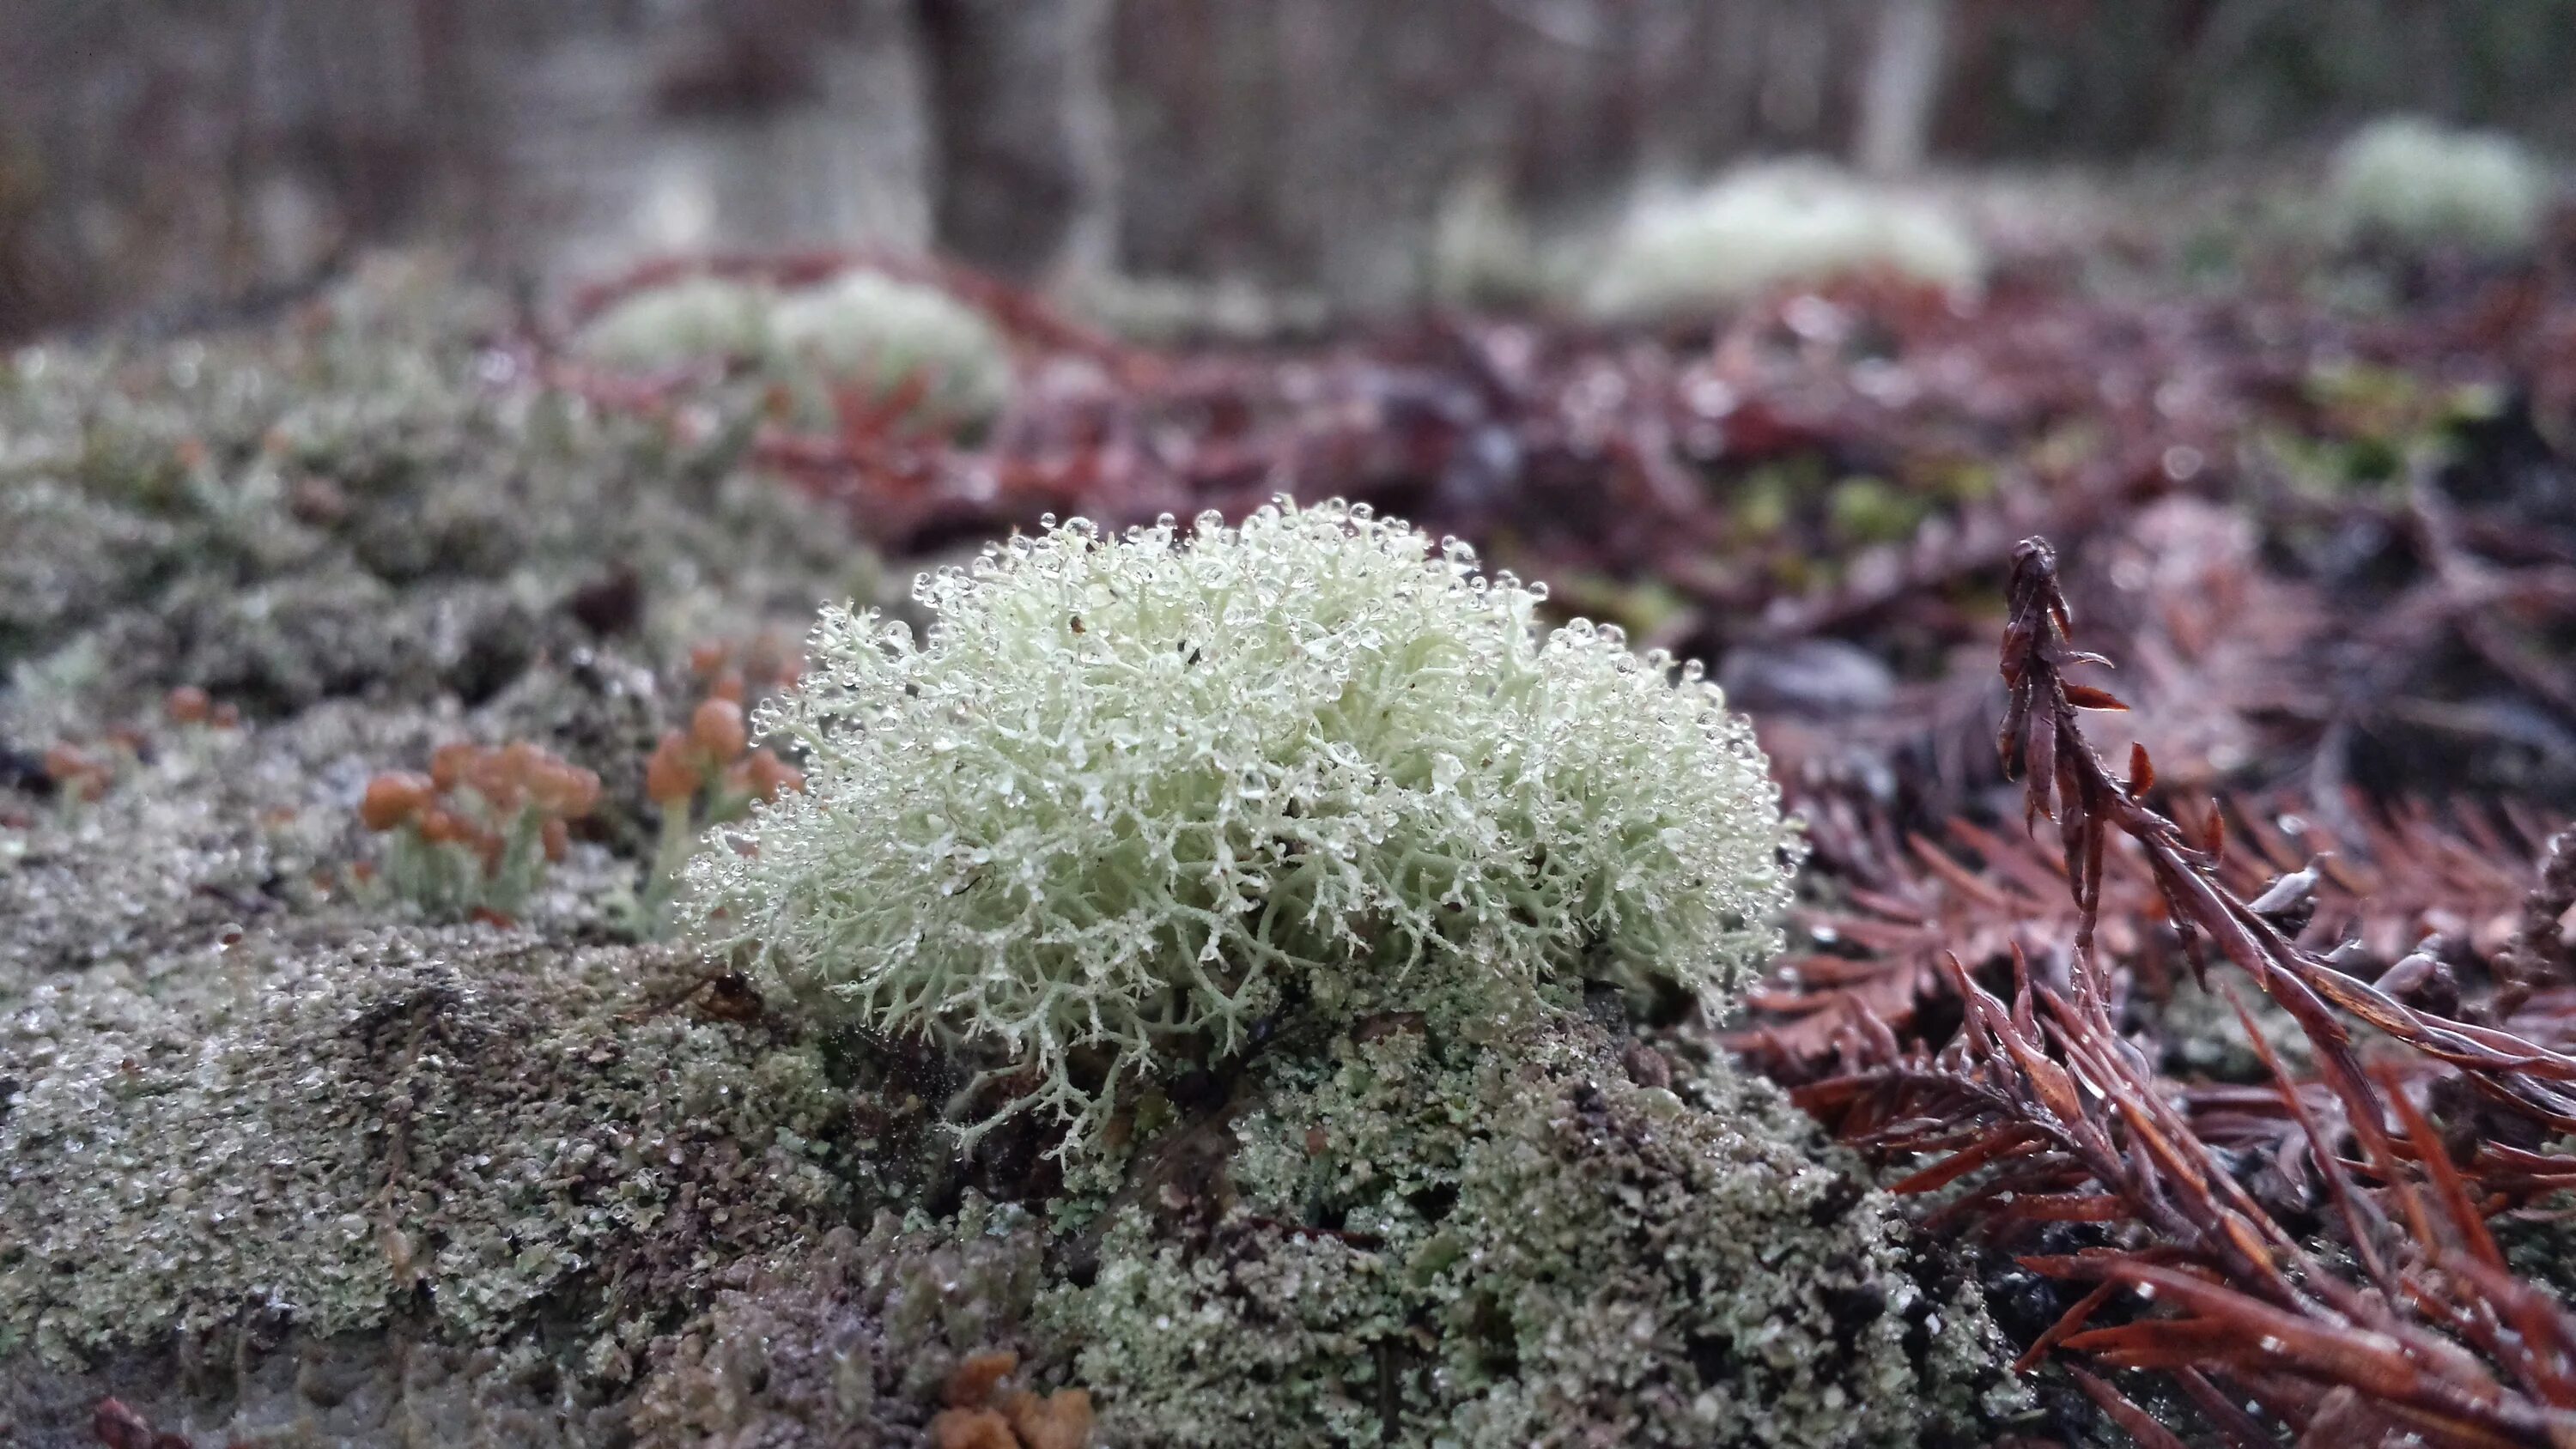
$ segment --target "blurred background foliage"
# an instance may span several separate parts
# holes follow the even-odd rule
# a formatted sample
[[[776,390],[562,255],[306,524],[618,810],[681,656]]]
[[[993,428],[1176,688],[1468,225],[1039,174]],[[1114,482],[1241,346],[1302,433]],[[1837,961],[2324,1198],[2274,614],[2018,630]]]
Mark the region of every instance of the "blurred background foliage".
[[[2304,156],[2361,118],[2395,108],[2514,132],[2545,146],[2576,139],[2576,7],[2559,0],[1178,0],[389,0],[0,0],[0,337],[136,314],[188,322],[302,290],[366,246],[433,242],[543,289],[661,251],[810,246],[940,250],[1015,279],[1175,278],[1296,292],[1338,307],[1399,307],[1423,296],[1440,219],[1467,200],[1545,221],[1595,214],[1645,179],[1698,176],[1750,155],[1822,152],[1879,172],[1997,162],[2030,168]]]

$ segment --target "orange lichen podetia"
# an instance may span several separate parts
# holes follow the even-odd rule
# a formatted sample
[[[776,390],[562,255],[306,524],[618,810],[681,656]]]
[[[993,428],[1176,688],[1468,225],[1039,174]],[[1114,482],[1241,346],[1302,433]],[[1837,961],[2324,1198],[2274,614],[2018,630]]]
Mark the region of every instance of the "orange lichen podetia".
[[[664,808],[666,820],[675,812],[686,818],[690,804],[703,793],[708,797],[703,815],[707,824],[740,817],[752,799],[772,800],[783,790],[802,789],[803,775],[766,749],[749,750],[749,728],[739,702],[719,696],[706,699],[693,712],[688,730],[666,730],[646,764],[647,797]]]
[[[97,756],[67,743],[58,743],[45,751],[42,762],[45,775],[65,797],[85,802],[94,802],[104,795],[114,777],[113,765]]]
[[[739,757],[748,746],[748,728],[740,701],[723,698],[710,698],[700,704],[693,713],[689,737],[691,744],[713,759],[730,762]]]
[[[418,818],[430,810],[438,792],[430,777],[410,772],[387,772],[374,777],[367,786],[359,808],[362,822],[370,832],[387,832]]]
[[[369,782],[359,804],[360,821],[369,831],[391,837],[381,877],[393,891],[435,915],[505,921],[521,907],[541,881],[546,864],[561,860],[569,848],[569,822],[587,816],[600,798],[599,776],[522,741],[491,749],[460,741],[434,750],[427,775],[406,771],[383,772]]]
[[[806,666],[803,654],[787,636],[771,631],[739,646],[711,640],[691,647],[689,663],[692,673],[703,683],[708,697],[747,706],[762,696],[794,689]]]
[[[934,1449],[1083,1449],[1092,1442],[1093,1416],[1090,1394],[1085,1389],[1059,1389],[1046,1396],[1008,1382],[1018,1366],[1018,1354],[1007,1350],[987,1350],[968,1355],[952,1370],[942,1393],[947,1406],[931,1421],[930,1432]]]
[[[679,873],[705,829],[744,817],[754,801],[773,801],[783,792],[804,790],[804,774],[766,748],[749,748],[750,729],[740,700],[723,694],[711,694],[693,709],[687,729],[666,730],[646,762],[646,796],[661,809],[661,828],[656,857],[641,901],[649,923],[657,931],[665,919]]]
[[[965,1409],[949,1408],[933,1417],[929,1430],[932,1449],[1022,1449],[1018,1438],[1003,1415],[991,1409]]]
[[[1089,1390],[1066,1387],[1042,1397],[1028,1389],[1012,1389],[1001,1398],[1002,1411],[1025,1449],[1083,1449],[1092,1442],[1093,1412]]]
[[[163,705],[164,715],[170,723],[184,727],[208,727],[228,730],[240,725],[240,713],[233,703],[213,700],[203,688],[191,684],[174,687],[165,697]]]
[[[1014,1371],[1018,1364],[1018,1354],[1009,1350],[987,1350],[968,1354],[952,1371],[944,1387],[943,1399],[952,1408],[972,1408],[987,1404],[1002,1381]]]

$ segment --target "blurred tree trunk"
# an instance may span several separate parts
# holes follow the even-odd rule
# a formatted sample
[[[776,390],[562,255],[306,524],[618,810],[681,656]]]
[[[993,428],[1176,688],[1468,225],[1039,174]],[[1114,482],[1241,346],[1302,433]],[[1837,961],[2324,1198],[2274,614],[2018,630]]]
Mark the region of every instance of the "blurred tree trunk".
[[[1854,160],[1862,170],[1881,175],[1903,174],[1920,168],[1926,158],[1948,49],[1953,0],[1883,0],[1860,85],[1858,130]]]
[[[1032,280],[1105,265],[1115,224],[1114,138],[1107,84],[1108,0],[923,0],[920,12],[934,153],[933,224],[939,246],[971,263],[1013,278]]]

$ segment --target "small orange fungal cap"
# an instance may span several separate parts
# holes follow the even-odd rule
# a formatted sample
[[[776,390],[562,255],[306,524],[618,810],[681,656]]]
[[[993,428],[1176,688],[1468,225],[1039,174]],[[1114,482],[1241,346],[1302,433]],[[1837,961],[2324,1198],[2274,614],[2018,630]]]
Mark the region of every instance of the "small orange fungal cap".
[[[738,700],[715,697],[702,702],[693,713],[690,729],[690,741],[719,764],[740,758],[748,743],[749,734],[743,711]]]
[[[648,760],[645,780],[647,797],[655,803],[667,806],[686,801],[697,791],[703,775],[691,753],[687,737],[674,728],[663,735]]]
[[[430,773],[436,790],[442,794],[453,790],[463,783],[466,767],[480,752],[472,743],[459,741],[441,745],[431,754]]]
[[[376,776],[367,784],[360,806],[361,821],[369,831],[381,833],[394,829],[418,816],[429,807],[434,797],[434,784],[429,778],[413,772],[386,772]]]

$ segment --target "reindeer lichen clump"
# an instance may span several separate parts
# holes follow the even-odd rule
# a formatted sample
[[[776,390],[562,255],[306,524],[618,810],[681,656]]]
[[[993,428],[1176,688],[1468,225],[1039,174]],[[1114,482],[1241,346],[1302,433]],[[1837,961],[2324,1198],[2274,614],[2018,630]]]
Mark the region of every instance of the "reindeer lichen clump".
[[[1018,1092],[1000,1112],[1048,1107],[1085,1143],[1120,1084],[1239,1051],[1293,1009],[1333,1017],[1364,991],[1430,992],[1471,980],[1505,1003],[1589,981],[1636,993],[1710,998],[1728,992],[1775,950],[1791,845],[1753,733],[1695,668],[1629,652],[1619,631],[1582,622],[1540,630],[1541,589],[1478,573],[1472,551],[1340,502],[1304,509],[1282,500],[1231,528],[1214,515],[1107,536],[1081,520],[993,548],[974,566],[925,577],[916,596],[935,619],[925,640],[871,612],[826,611],[802,689],[761,712],[764,731],[803,747],[810,787],[760,807],[739,850],[708,851],[692,868],[704,922],[722,943],[746,947],[788,986],[881,1027],[1001,1045]]]
[[[584,357],[612,366],[655,370],[756,357],[767,346],[770,300],[764,287],[729,278],[698,274],[627,296],[587,324],[575,342]]]
[[[586,322],[571,342],[577,355],[605,367],[643,372],[712,371],[757,366],[807,425],[829,425],[844,400],[858,400],[952,425],[980,425],[1004,407],[1014,383],[1010,350],[1001,332],[982,312],[941,287],[868,268],[855,268],[812,285],[782,291],[766,280],[701,273],[672,279],[628,293]]]
[[[1699,190],[1642,195],[1620,221],[1593,270],[1584,298],[1592,311],[1607,318],[1643,320],[1741,301],[1778,285],[1829,281],[1850,274],[1881,272],[1939,288],[1966,288],[1978,282],[1985,265],[1978,240],[1960,221],[1934,202],[1811,163],[1788,162],[1744,168]]]
[[[966,423],[984,422],[1007,402],[1012,380],[1009,352],[1000,334],[981,313],[940,289],[861,268],[824,284],[782,295],[770,316],[768,347],[772,373],[787,382],[807,411],[829,417],[834,394],[846,392],[883,402],[916,390],[918,406],[934,416]]]

